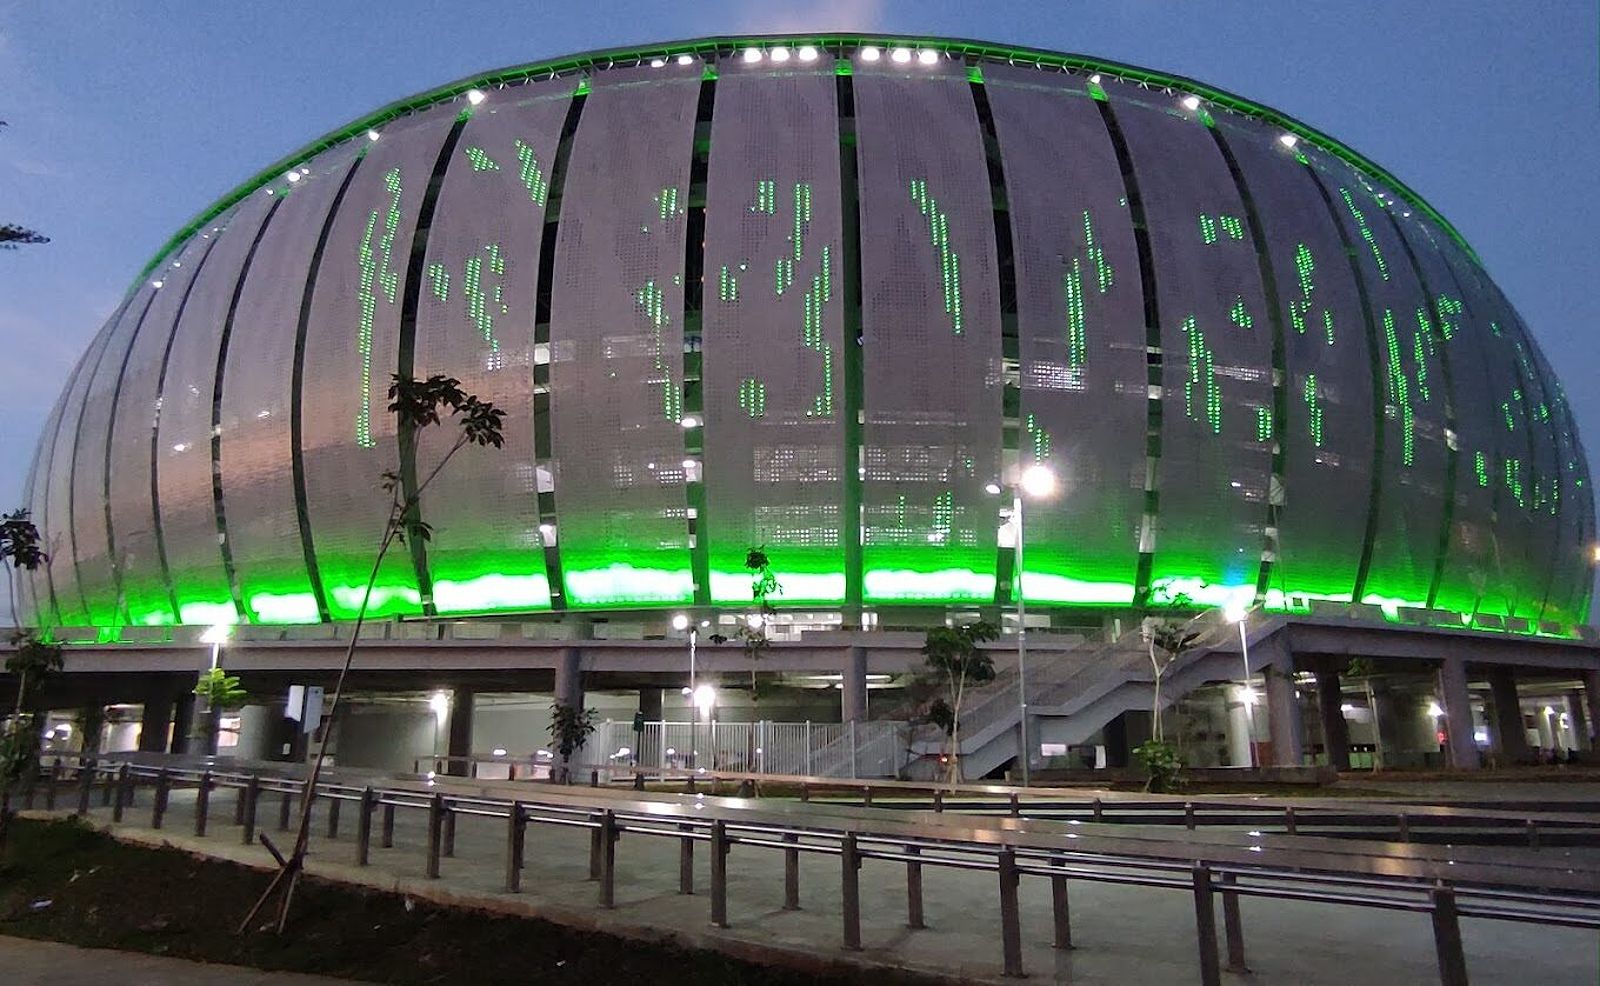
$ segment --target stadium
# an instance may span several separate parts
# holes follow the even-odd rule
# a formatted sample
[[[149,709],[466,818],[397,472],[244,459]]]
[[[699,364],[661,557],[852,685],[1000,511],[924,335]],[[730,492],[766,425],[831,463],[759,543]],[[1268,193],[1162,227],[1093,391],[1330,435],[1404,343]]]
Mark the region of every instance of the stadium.
[[[729,636],[753,615],[751,547],[771,559],[768,674],[834,679],[845,721],[868,720],[866,688],[890,688],[918,662],[919,629],[982,617],[1032,634],[1041,653],[1028,684],[1060,700],[995,724],[987,745],[1018,751],[1018,724],[1064,751],[1149,714],[1135,628],[1150,611],[1231,612],[1242,625],[1188,665],[1177,689],[1228,692],[1241,651],[1270,650],[1286,674],[1266,680],[1277,759],[1300,761],[1310,732],[1274,681],[1317,675],[1324,721],[1344,705],[1330,654],[1394,660],[1423,708],[1458,709],[1434,746],[1463,767],[1516,731],[1514,664],[1564,703],[1550,746],[1587,747],[1596,657],[1587,629],[1596,535],[1586,461],[1561,384],[1515,310],[1450,223],[1381,166],[1284,114],[1198,82],[1092,58],[953,40],[821,36],[710,39],[582,55],[477,76],[392,104],[278,161],[201,213],[153,258],[84,354],[45,425],[26,490],[51,559],[23,585],[24,610],[63,642],[86,690],[167,688],[161,744],[184,733],[172,706],[214,627],[232,627],[228,662],[268,689],[319,675],[358,612],[389,506],[379,478],[394,472],[413,490],[450,443],[442,432],[403,442],[386,407],[391,376],[445,374],[506,412],[504,449],[466,449],[419,497],[432,537],[386,557],[366,610],[385,674],[374,693],[442,687],[465,693],[657,689],[634,708],[657,720],[676,697],[685,627]],[[1493,741],[1459,717],[1486,681]],[[1118,700],[1091,714],[1077,702],[1088,674]],[[468,716],[450,752],[476,751]]]

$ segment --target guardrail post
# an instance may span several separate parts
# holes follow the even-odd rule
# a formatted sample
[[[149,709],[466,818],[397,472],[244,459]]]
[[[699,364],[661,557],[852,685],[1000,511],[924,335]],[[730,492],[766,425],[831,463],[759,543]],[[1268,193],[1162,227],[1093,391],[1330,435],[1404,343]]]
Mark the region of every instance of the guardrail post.
[[[521,875],[524,859],[526,827],[526,809],[522,802],[514,800],[510,807],[508,822],[505,885],[506,891],[510,893],[521,893]]]
[[[441,851],[443,856],[447,858],[454,858],[455,854],[456,829],[458,812],[446,805],[442,822],[442,842]]]
[[[210,771],[204,771],[200,777],[196,794],[196,801],[194,831],[195,837],[205,837],[208,821],[210,794],[213,783]]]
[[[590,775],[590,787],[599,787],[599,778],[597,770],[591,770]]]
[[[1397,818],[1398,841],[1405,843],[1410,842],[1410,829],[1408,816],[1404,813],[1400,813]]]
[[[1092,815],[1093,821],[1098,822],[1103,821],[1103,803],[1101,797],[1095,797],[1092,802]]]
[[[293,795],[289,789],[285,789],[281,794],[279,803],[278,828],[280,832],[289,830]]]
[[[1186,829],[1193,831],[1196,827],[1195,807],[1191,801],[1184,801],[1184,820]]]
[[[1024,977],[1023,971],[1018,893],[1020,881],[1014,849],[1008,846],[1001,849],[998,860],[998,870],[1002,932],[1003,962],[1003,974],[1008,977]]]
[[[859,951],[861,947],[859,880],[861,861],[858,851],[856,833],[846,831],[841,840],[841,882],[843,945],[846,950]]]
[[[1525,823],[1525,828],[1527,840],[1529,848],[1536,850],[1540,849],[1540,840],[1538,828],[1536,822],[1532,819],[1528,819]]]
[[[692,826],[687,823],[680,823],[678,827],[685,834],[680,838],[679,855],[679,893],[685,895],[692,895],[694,891],[694,868],[693,864],[694,848],[694,841],[691,835]]]
[[[926,927],[924,920],[922,868],[921,863],[914,860],[920,855],[920,846],[907,846],[904,851],[908,857],[906,866],[907,904],[907,926],[912,929],[922,929]]]
[[[62,763],[61,758],[57,757],[52,762],[45,794],[46,799],[45,806],[47,811],[54,811],[56,804],[56,787],[62,773]]]
[[[802,782],[800,785],[799,796],[801,803],[809,802],[810,798],[810,787],[808,783]]]
[[[243,819],[242,844],[247,845],[254,844],[257,819],[257,809],[260,790],[260,779],[258,774],[251,774],[247,783],[241,791],[241,800],[244,806],[243,813]]]
[[[863,807],[870,807],[872,804],[872,789],[870,785],[863,785]]]
[[[425,876],[430,879],[438,879],[440,874],[440,859],[443,819],[445,812],[443,795],[435,793],[429,803],[427,823],[428,827],[427,852]]]
[[[246,805],[248,795],[245,787],[242,783],[238,789],[238,793],[235,802],[234,825],[243,825]]]
[[[117,768],[114,793],[112,821],[116,823],[122,822],[125,808],[131,801],[130,781],[131,777],[128,764],[124,763]]]
[[[619,834],[619,830],[613,810],[607,809],[601,815],[599,832],[601,840],[600,906],[606,909],[612,909],[615,905],[615,869],[616,845]]]
[[[330,793],[328,797],[327,830],[327,838],[331,841],[337,839],[339,830],[342,799]]]
[[[1020,817],[1020,810],[1019,797],[1016,792],[1012,792],[1009,797],[1009,813],[1011,817]]]
[[[942,813],[944,810],[944,796],[942,791],[936,789],[933,793],[933,811],[936,813]]]
[[[380,848],[392,848],[394,844],[395,817],[396,807],[394,803],[390,802],[382,805]]]
[[[118,773],[108,765],[101,788],[101,807],[112,807],[113,797],[118,787]]]
[[[1467,986],[1468,980],[1454,891],[1441,883],[1431,890],[1432,920],[1441,986]]]
[[[167,768],[161,768],[157,774],[152,801],[152,828],[158,830],[162,828],[164,817],[167,807],[170,783],[170,776]]]
[[[1286,833],[1290,835],[1296,834],[1297,828],[1296,809],[1292,806],[1287,806],[1284,811]]]
[[[714,820],[711,829],[711,922],[715,927],[728,928],[727,907],[727,876],[726,869],[729,846],[724,821]]]
[[[1193,870],[1193,890],[1200,964],[1202,986],[1220,986],[1221,978],[1216,933],[1211,873],[1201,862],[1195,862]]]
[[[1227,954],[1227,971],[1237,973],[1246,973],[1250,971],[1246,964],[1240,907],[1239,894],[1235,888],[1236,876],[1231,873],[1223,873],[1220,878],[1222,886],[1222,903]]]
[[[359,803],[357,841],[357,866],[366,866],[369,862],[373,815],[376,804],[374,792],[371,787],[365,787],[361,793]]]
[[[81,759],[78,766],[79,798],[75,814],[82,816],[88,816],[96,763],[91,759]]]
[[[641,771],[635,770],[633,777],[633,790],[637,791],[641,791],[645,790],[645,776]]]
[[[1050,876],[1053,926],[1053,937],[1052,948],[1066,950],[1073,949],[1071,930],[1070,909],[1067,877],[1064,875]],[[1057,859],[1052,864],[1064,867],[1066,861]]]
[[[799,910],[799,849],[787,847],[784,851],[784,910]],[[794,833],[786,833],[783,837],[784,843],[793,845],[798,843],[798,835]]]

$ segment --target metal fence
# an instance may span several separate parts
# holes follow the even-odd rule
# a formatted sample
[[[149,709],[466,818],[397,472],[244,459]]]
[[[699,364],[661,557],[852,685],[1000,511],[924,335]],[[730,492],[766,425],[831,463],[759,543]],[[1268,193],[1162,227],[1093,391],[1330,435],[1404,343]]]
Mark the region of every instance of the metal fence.
[[[909,758],[910,725],[904,722],[884,721],[833,723],[759,721],[754,723],[645,721],[642,731],[635,731],[631,722],[606,720],[597,729],[578,758],[587,768],[634,767],[664,770],[702,768],[712,771],[769,775],[803,775],[842,778],[899,778]]]

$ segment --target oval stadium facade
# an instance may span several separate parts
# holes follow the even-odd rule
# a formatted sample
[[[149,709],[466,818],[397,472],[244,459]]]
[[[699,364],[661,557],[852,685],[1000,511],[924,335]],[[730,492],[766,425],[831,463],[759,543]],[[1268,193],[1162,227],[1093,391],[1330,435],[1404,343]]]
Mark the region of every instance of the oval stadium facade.
[[[424,476],[451,440],[441,428],[403,449],[386,403],[391,374],[445,374],[506,411],[504,450],[465,449],[420,496],[432,539],[387,556],[369,610],[378,617],[749,606],[748,548],[765,545],[786,606],[846,612],[1012,603],[1016,554],[1000,488],[1036,462],[1056,475],[1054,495],[1025,501],[1025,602],[1064,620],[1173,600],[1296,611],[1348,603],[1438,611],[1497,626],[1581,623],[1588,615],[1594,516],[1585,460],[1562,387],[1514,309],[1449,223],[1380,167],[1297,121],[1201,83],[1095,59],[977,44],[829,36],[698,41],[573,57],[479,76],[390,106],[270,167],[202,214],[153,261],[84,354],[45,425],[25,494],[52,557],[23,587],[40,624],[62,628],[343,621],[354,618],[388,508],[380,475]]]

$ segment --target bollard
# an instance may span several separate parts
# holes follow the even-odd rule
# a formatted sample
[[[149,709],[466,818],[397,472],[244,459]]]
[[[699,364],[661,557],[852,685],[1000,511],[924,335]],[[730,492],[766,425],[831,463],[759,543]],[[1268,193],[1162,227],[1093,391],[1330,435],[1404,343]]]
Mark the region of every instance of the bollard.
[[[693,865],[694,841],[691,835],[692,827],[687,823],[680,823],[679,828],[684,834],[680,839],[679,868],[679,894],[690,895],[694,893],[694,869]]]
[[[920,854],[920,848],[916,846],[906,846],[905,851],[908,858],[906,866],[907,900],[907,926],[912,929],[922,929],[926,927],[924,920],[923,899],[922,867],[920,862],[915,861]]]
[[[809,802],[810,798],[810,788],[808,783],[801,782],[799,796],[801,802]]]
[[[357,866],[365,866],[369,863],[372,828],[372,819],[376,803],[375,793],[371,787],[367,787],[361,793],[359,803],[357,842]]]
[[[278,824],[278,831],[283,832],[289,831],[292,808],[292,792],[286,788],[281,794],[279,803]]]
[[[1013,792],[1009,798],[1009,813],[1011,817],[1020,817],[1020,810],[1019,797],[1017,793]]]
[[[942,813],[944,809],[944,801],[943,792],[936,789],[933,793],[933,811],[936,813]]]
[[[154,793],[152,799],[152,815],[151,828],[158,830],[162,828],[168,801],[170,781],[170,777],[166,768],[161,768],[157,774]]]
[[[514,801],[509,809],[508,822],[505,885],[506,891],[510,893],[521,893],[521,875],[525,850],[526,820],[525,806],[519,801]]]
[[[601,839],[600,907],[611,910],[615,905],[615,867],[616,845],[619,834],[619,830],[613,810],[607,809],[602,813],[599,831]]]
[[[1226,969],[1230,972],[1247,974],[1250,970],[1246,964],[1240,910],[1239,894],[1235,888],[1236,874],[1224,873],[1220,879],[1223,887],[1222,899],[1227,957]]]
[[[1536,850],[1540,848],[1539,832],[1536,823],[1533,819],[1528,819],[1525,824],[1526,835],[1529,848]]]
[[[380,848],[392,848],[394,844],[395,815],[396,807],[393,802],[382,804],[382,810]]]
[[[1398,841],[1406,843],[1410,842],[1410,833],[1409,820],[1407,814],[1401,813],[1397,819]]]
[[[593,788],[599,786],[599,776],[597,770],[591,770],[590,775],[590,781],[589,786]]]
[[[863,807],[871,807],[872,803],[872,790],[870,785],[863,785]]]
[[[690,776],[685,779],[685,794],[696,794],[696,789],[695,778]]]
[[[1095,822],[1099,822],[1103,821],[1103,803],[1101,798],[1095,797],[1092,803],[1092,817]]]
[[[1202,986],[1220,986],[1221,980],[1217,943],[1210,871],[1198,860],[1193,867],[1193,890]]]
[[[77,808],[75,813],[79,816],[88,816],[95,769],[93,760],[81,760],[78,768],[79,792],[79,798]]]
[[[1296,812],[1294,806],[1287,806],[1284,811],[1286,833],[1290,835],[1296,834],[1297,828]]]
[[[206,833],[206,824],[211,813],[211,771],[207,770],[200,775],[200,786],[194,789],[194,835],[203,838]]]
[[[1184,801],[1184,818],[1186,829],[1193,831],[1196,827],[1195,811],[1193,803],[1189,801]]]
[[[440,859],[443,819],[446,811],[442,795],[434,794],[429,803],[427,823],[428,827],[427,850],[425,876],[429,879],[437,879],[440,875]]]
[[[861,947],[859,876],[861,861],[858,851],[856,833],[847,831],[841,839],[841,885],[843,946],[846,950],[859,951]]]
[[[799,910],[799,849],[787,847],[784,851],[784,910]],[[787,844],[794,845],[798,843],[798,835],[794,833],[786,833],[782,840]]]
[[[247,845],[254,844],[257,819],[257,808],[259,796],[260,780],[259,775],[251,774],[245,787],[241,793],[241,798],[244,805],[243,819],[242,844]]]
[[[60,779],[62,772],[62,761],[58,756],[52,762],[45,794],[45,807],[47,811],[54,811],[56,806],[56,786]]]
[[[645,790],[645,778],[643,773],[639,772],[635,772],[633,776],[633,790],[637,791],[641,791]]]
[[[454,810],[447,807],[445,813],[443,821],[443,830],[442,853],[445,858],[455,858],[455,845],[457,818],[458,813]]]
[[[1018,893],[1021,878],[1017,868],[1014,848],[1007,846],[1000,851],[998,862],[998,872],[1002,929],[1003,975],[1018,978],[1023,977],[1022,953]]]
[[[122,822],[125,808],[131,801],[131,782],[128,764],[124,763],[117,768],[114,792],[112,822],[117,823]]]
[[[1457,911],[1454,890],[1441,883],[1430,891],[1432,906],[1432,920],[1441,986],[1467,986],[1468,980]]]
[[[714,927],[728,928],[727,907],[727,874],[726,869],[729,846],[724,821],[714,820],[711,829],[711,922]]]
[[[241,784],[238,789],[238,793],[235,802],[234,825],[243,825],[247,798],[247,793],[244,785]]]
[[[117,771],[107,769],[105,774],[101,790],[101,807],[111,807],[114,793],[117,787]]]
[[[1074,948],[1071,938],[1071,926],[1067,876],[1062,875],[1050,877],[1053,926],[1053,938],[1052,947],[1056,949],[1069,950]],[[1058,859],[1053,861],[1053,865],[1065,867],[1065,861]]]
[[[336,840],[338,836],[342,799],[330,794],[329,801],[327,823],[327,839]]]

